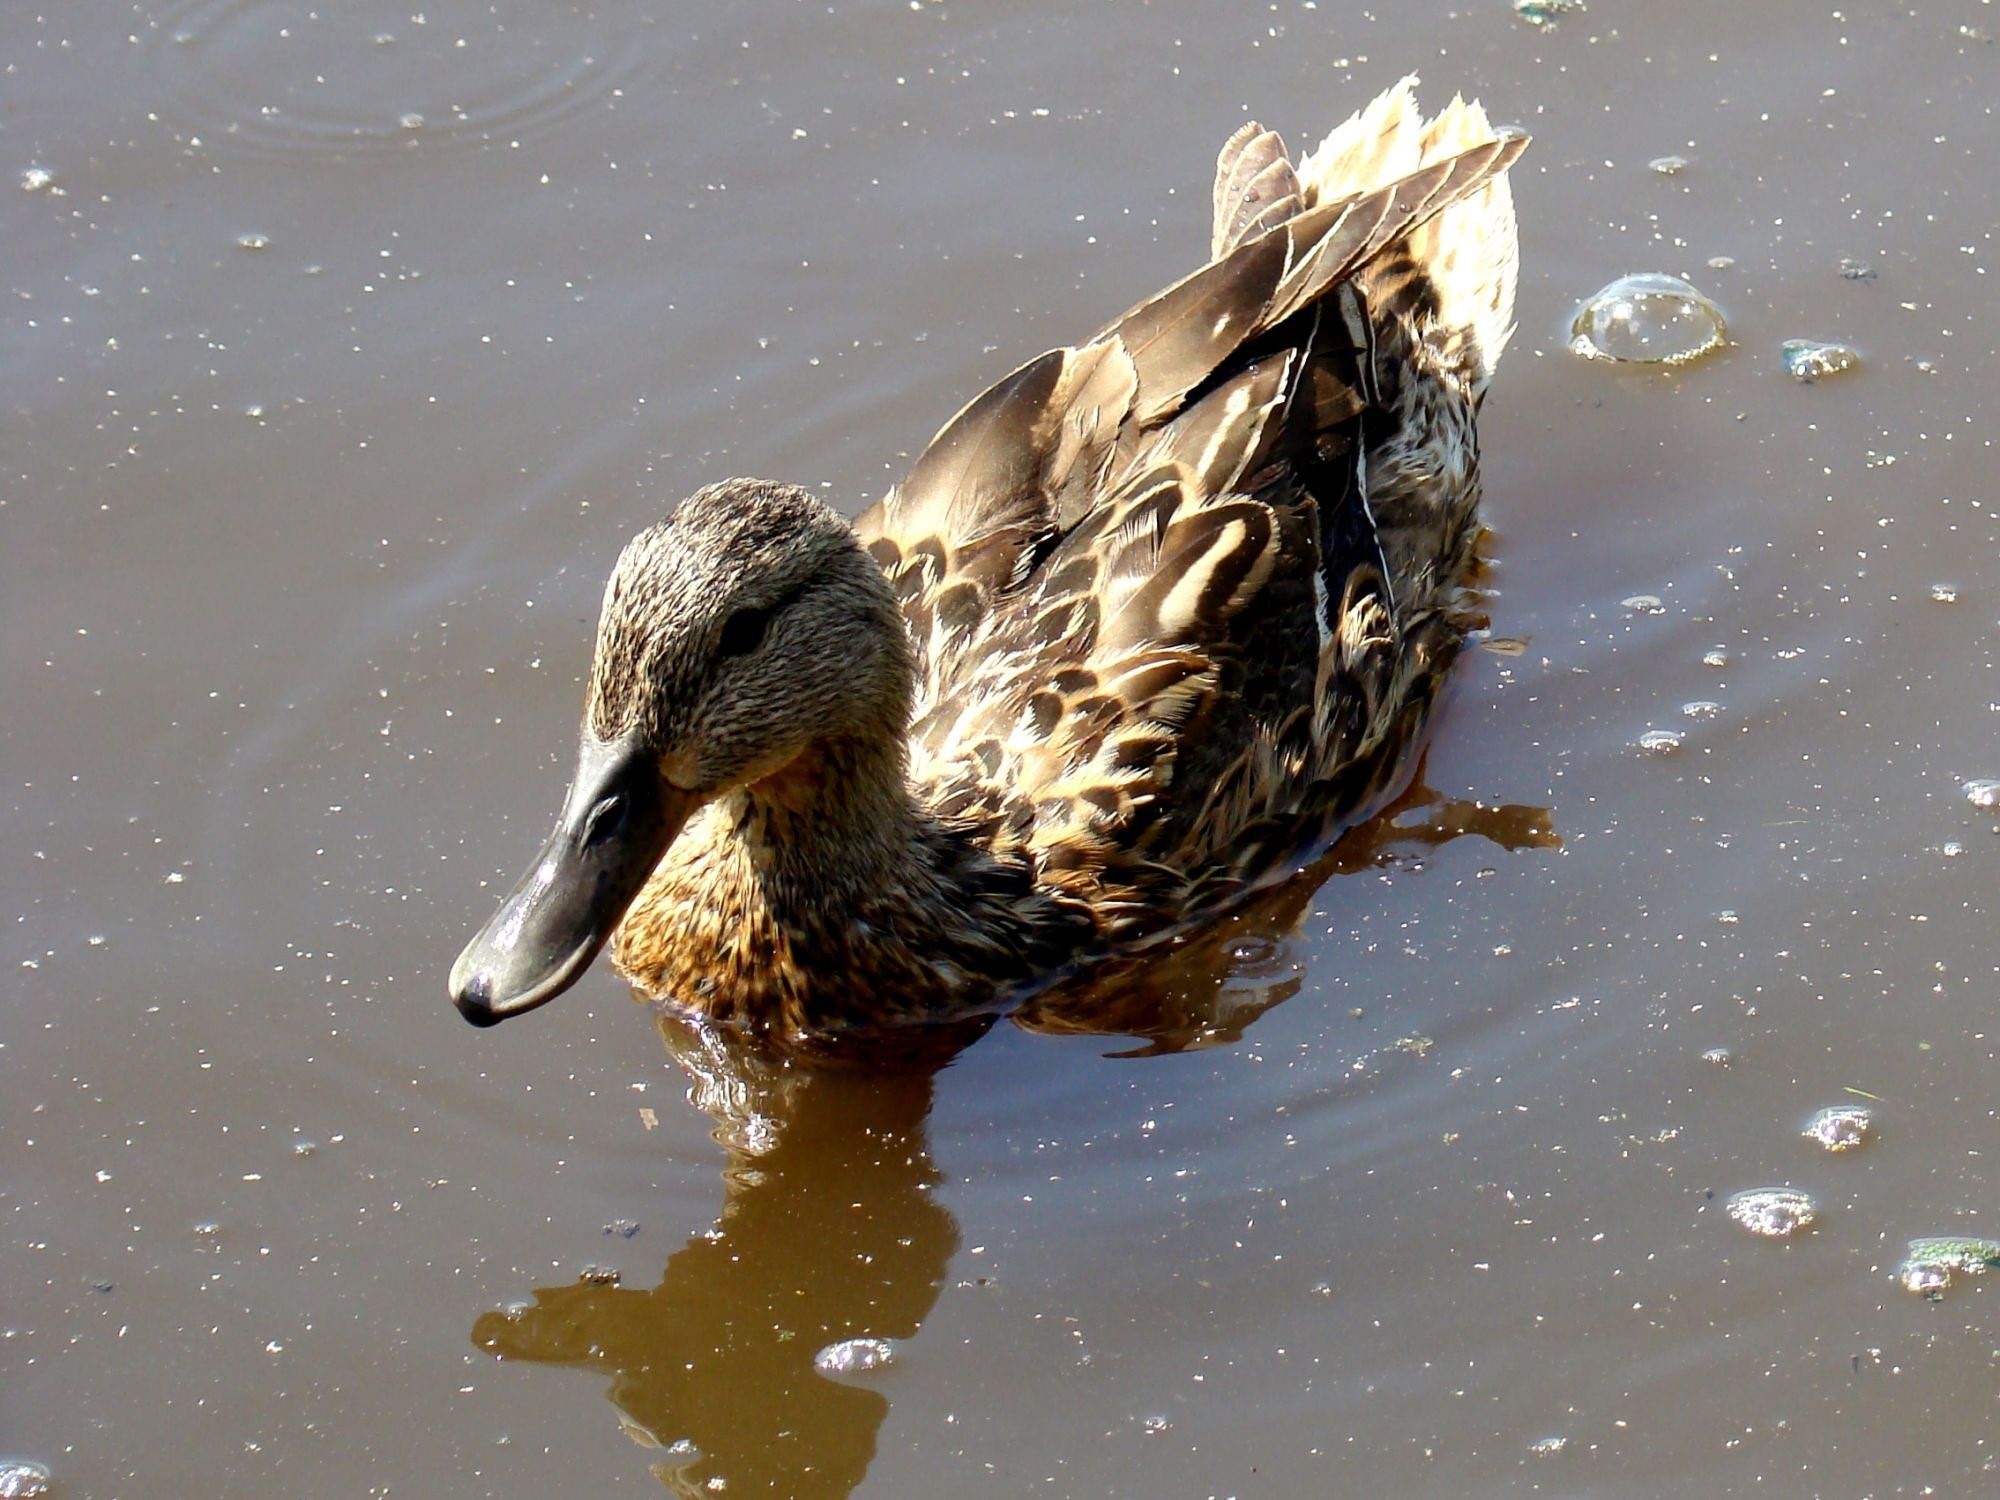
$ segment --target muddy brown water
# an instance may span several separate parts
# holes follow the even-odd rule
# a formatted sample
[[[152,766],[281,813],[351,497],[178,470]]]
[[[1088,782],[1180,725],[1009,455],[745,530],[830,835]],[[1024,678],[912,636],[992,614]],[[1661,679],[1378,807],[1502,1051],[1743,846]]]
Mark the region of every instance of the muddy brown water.
[[[2,1452],[48,1463],[64,1495],[989,1494],[1877,1495],[2000,1491],[1998,1289],[1974,1282],[1925,1302],[1892,1279],[1907,1238],[1999,1225],[1997,822],[1962,786],[2000,773],[2000,493],[1994,482],[1999,17],[1991,6],[1641,5],[1599,0],[1548,30],[1480,4],[596,4],[73,0],[0,12],[4,901]],[[449,959],[542,834],[561,788],[600,579],[623,538],[697,484],[738,471],[805,480],[856,510],[965,395],[1195,264],[1214,146],[1249,112],[1304,141],[1413,67],[1433,103],[1461,87],[1538,137],[1520,172],[1522,319],[1484,423],[1499,650],[1469,651],[1409,802],[1321,873],[1147,980],[1180,1019],[1151,1040],[995,1028],[939,1072],[733,1078],[599,972],[534,1018],[475,1033],[445,1003]],[[1730,314],[1734,346],[1680,372],[1586,365],[1564,349],[1575,302],[1629,269],[1686,274]],[[1817,1225],[1788,1243],[1753,1239],[1724,1214],[1731,1192],[1788,1183],[1817,1200]],[[1781,339],[1848,339],[1865,365],[1809,387],[1780,370]],[[1799,1135],[1817,1107],[1871,1106],[1877,1139],[1834,1156]],[[822,1376],[815,1354],[856,1336],[895,1341],[886,1369]],[[1675,754],[1634,748],[1652,729],[1685,733]]]

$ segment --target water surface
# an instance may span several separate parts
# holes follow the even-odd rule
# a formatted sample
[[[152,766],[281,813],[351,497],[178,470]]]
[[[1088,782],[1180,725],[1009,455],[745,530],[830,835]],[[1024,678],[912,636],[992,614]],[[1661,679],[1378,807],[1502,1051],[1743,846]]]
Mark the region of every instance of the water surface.
[[[1964,784],[2000,776],[2000,544],[1992,435],[1999,66],[1991,7],[1643,6],[1600,0],[1537,28],[1506,5],[876,4],[689,6],[78,0],[0,14],[4,649],[5,1297],[0,1451],[45,1461],[72,1495],[663,1494],[675,1487],[811,1495],[1974,1493],[1993,1484],[1994,1287],[1969,1280],[1929,1303],[1892,1279],[1912,1237],[1994,1234],[1997,817]],[[1211,153],[1251,113],[1301,144],[1413,67],[1434,104],[1460,87],[1537,137],[1516,178],[1525,267],[1518,333],[1483,421],[1498,650],[1468,651],[1408,806],[1310,879],[1150,978],[1153,1036],[997,1027],[940,1069],[731,1080],[600,971],[536,1017],[474,1033],[444,1001],[448,962],[543,832],[561,788],[600,582],[622,539],[697,485],[739,471],[800,480],[859,510],[966,395],[1191,267],[1204,248]],[[1683,276],[1723,308],[1733,343],[1680,369],[1585,364],[1565,347],[1578,302],[1633,270]],[[1764,1186],[1806,1192],[1817,1220],[1783,1241],[1745,1234],[1725,1205]],[[1807,386],[1785,372],[1780,345],[1802,337],[1853,346],[1860,367]],[[1874,1132],[1838,1155],[1801,1134],[1819,1109],[1863,1102]],[[814,1355],[850,1337],[891,1340],[889,1364],[829,1379]]]

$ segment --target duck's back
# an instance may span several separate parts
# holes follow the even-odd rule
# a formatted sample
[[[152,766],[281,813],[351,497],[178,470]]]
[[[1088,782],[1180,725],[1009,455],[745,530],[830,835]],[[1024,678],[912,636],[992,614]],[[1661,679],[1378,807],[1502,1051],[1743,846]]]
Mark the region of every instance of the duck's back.
[[[1246,124],[1218,160],[1211,262],[1074,349],[1055,350],[1012,374],[947,423],[899,487],[856,526],[899,590],[924,670],[911,732],[912,780],[932,810],[1091,909],[1112,937],[1167,926],[1272,873],[1378,798],[1415,740],[1463,625],[1458,591],[1471,562],[1478,492],[1475,412],[1511,323],[1516,254],[1505,171],[1524,146],[1460,100],[1426,124],[1405,79],[1295,166],[1274,134]]]

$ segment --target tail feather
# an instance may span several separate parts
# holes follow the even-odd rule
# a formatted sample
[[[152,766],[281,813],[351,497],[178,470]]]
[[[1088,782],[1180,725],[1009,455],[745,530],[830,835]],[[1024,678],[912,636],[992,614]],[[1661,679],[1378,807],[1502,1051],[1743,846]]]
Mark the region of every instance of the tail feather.
[[[1424,338],[1448,368],[1455,371],[1475,400],[1482,395],[1513,329],[1518,266],[1517,231],[1510,187],[1503,173],[1408,235],[1406,266],[1421,276],[1428,315]],[[1457,96],[1435,117],[1426,122],[1415,100],[1416,76],[1410,74],[1337,127],[1297,168],[1307,207],[1364,193],[1493,140],[1497,134],[1481,106]],[[1382,290],[1402,292],[1399,284]]]

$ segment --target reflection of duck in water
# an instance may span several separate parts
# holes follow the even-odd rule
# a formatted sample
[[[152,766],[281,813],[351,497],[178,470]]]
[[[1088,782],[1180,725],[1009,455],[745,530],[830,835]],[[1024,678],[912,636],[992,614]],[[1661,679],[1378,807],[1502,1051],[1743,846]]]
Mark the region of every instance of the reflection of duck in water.
[[[1376,100],[1295,167],[1274,135],[1247,125],[1222,150],[1211,262],[1076,348],[1053,351],[1009,376],[947,423],[900,488],[850,526],[802,490],[752,480],[710,486],[625,549],[604,598],[578,768],[560,823],[533,869],[453,967],[451,991],[467,1018],[485,1025],[540,1004],[571,984],[616,929],[618,963],[639,985],[700,1015],[785,1040],[986,1009],[1079,963],[1172,933],[1241,899],[1379,803],[1417,742],[1467,621],[1479,488],[1474,416],[1510,328],[1517,253],[1506,171],[1525,145],[1458,100],[1426,123],[1406,82]]]
[[[894,1033],[906,1050],[889,1067],[872,1047],[864,1069],[796,1065],[749,1035],[667,1014],[659,1019],[669,1050],[691,1078],[690,1100],[712,1116],[729,1155],[725,1203],[714,1231],[689,1238],[651,1289],[576,1283],[537,1290],[529,1307],[479,1318],[473,1343],[504,1358],[599,1370],[634,1436],[669,1449],[654,1471],[679,1495],[705,1494],[718,1477],[726,1494],[777,1494],[807,1500],[847,1496],[865,1475],[889,1404],[881,1392],[819,1375],[813,1356],[831,1342],[860,1337],[910,1340],[936,1303],[959,1240],[924,1133],[935,1070],[990,1025],[990,1018]],[[1013,1019],[1036,1030],[1132,1035],[1142,1055],[1228,1042],[1301,985],[1286,951],[1309,899],[1326,874],[1367,868],[1469,832],[1512,848],[1552,846],[1545,811],[1444,800],[1419,784],[1341,843],[1335,855],[1150,962],[1042,993]]]
[[[668,1260],[659,1285],[646,1290],[582,1282],[538,1290],[525,1309],[480,1317],[472,1341],[502,1357],[596,1369],[610,1376],[609,1396],[641,1439],[669,1448],[656,1471],[678,1494],[706,1494],[709,1479],[723,1478],[729,1495],[847,1496],[867,1471],[889,1402],[878,1391],[824,1377],[814,1369],[815,1353],[836,1341],[859,1337],[909,1339],[935,1303],[958,1238],[954,1220],[932,1193],[941,1179],[929,1156],[922,1125],[932,1097],[929,1071],[776,1071],[716,1038],[666,1018],[669,1043],[696,1077],[694,1097],[719,1112],[719,1134],[731,1143],[726,1202],[713,1230],[695,1235]]]

